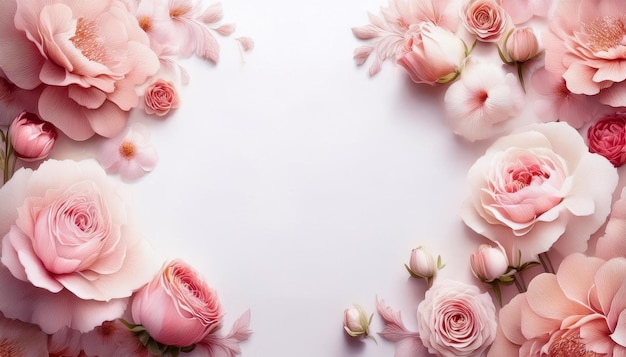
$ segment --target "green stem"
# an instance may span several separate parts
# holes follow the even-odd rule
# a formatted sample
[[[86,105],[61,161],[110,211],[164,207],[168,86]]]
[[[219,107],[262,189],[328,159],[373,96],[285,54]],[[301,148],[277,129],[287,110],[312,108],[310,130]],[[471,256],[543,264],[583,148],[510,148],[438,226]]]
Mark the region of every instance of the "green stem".
[[[518,62],[516,63],[517,71],[518,75],[521,86],[524,92],[525,94],[526,92],[525,85],[523,75],[523,64],[522,62]]]

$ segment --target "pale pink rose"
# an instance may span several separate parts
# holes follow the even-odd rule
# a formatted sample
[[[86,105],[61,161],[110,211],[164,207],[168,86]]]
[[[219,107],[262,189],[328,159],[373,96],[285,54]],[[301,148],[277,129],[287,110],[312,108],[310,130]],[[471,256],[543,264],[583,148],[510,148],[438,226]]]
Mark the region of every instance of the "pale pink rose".
[[[493,0],[468,0],[461,9],[461,15],[464,25],[468,32],[476,36],[478,41],[493,42],[498,41],[507,31],[510,26],[510,20],[505,10],[501,7],[497,1]]]
[[[426,291],[424,300],[417,307],[419,331],[422,342],[431,354],[444,357],[473,356],[479,356],[494,340],[497,326],[494,303],[488,293],[481,293],[476,286],[453,280],[444,280],[434,284],[432,288]]]
[[[556,275],[545,273],[539,275],[530,282],[527,292],[514,297],[499,313],[499,330],[495,341],[488,355],[493,357],[510,356],[530,357],[553,356],[623,356],[626,352],[626,262],[626,258],[622,257],[605,260],[576,253],[565,258],[561,264]]]
[[[42,120],[36,115],[32,113],[23,112],[14,119],[9,128],[8,133],[11,144],[17,156],[25,161],[36,161],[46,158],[50,153],[53,148],[57,138],[56,128],[51,124]]]
[[[502,246],[498,244],[496,247],[486,244],[481,244],[475,252],[470,255],[470,265],[473,275],[478,279],[484,282],[492,282],[508,272],[509,266],[509,261],[506,252]]]
[[[516,28],[507,38],[505,44],[505,52],[509,60],[513,62],[523,63],[537,56],[539,52],[539,45],[538,40],[532,28],[530,27],[523,28]]]
[[[121,132],[126,123],[129,111],[140,103],[135,88],[159,69],[158,58],[149,46],[149,39],[122,2],[118,0],[102,0],[86,6],[80,0],[60,0],[52,3],[45,0],[9,0],[2,2],[0,14],[0,65],[9,80],[18,87],[27,90],[43,87],[38,103],[38,114],[45,120],[50,122],[74,140],[84,140],[96,134],[109,137]]]
[[[618,178],[616,170],[607,160],[599,155],[590,153],[579,133],[566,123],[558,122],[531,125],[499,139],[488,148],[484,156],[478,159],[467,173],[471,195],[462,208],[459,215],[471,229],[495,242],[499,242],[506,249],[509,260],[514,265],[536,259],[538,254],[548,251],[551,247],[563,255],[585,251],[590,237],[604,222],[609,213],[612,197]],[[520,253],[522,261],[517,261]]]
[[[40,330],[36,325],[28,324],[20,321],[7,318],[0,314],[0,356],[13,357],[40,357],[49,355],[47,345],[47,335]]]
[[[622,65],[626,58],[626,33],[625,18],[626,3],[618,1],[578,0],[559,0],[544,37],[546,69],[564,78],[568,89],[574,94],[597,95],[601,103],[617,107],[626,106],[626,68]]]
[[[622,188],[620,197],[613,205],[603,236],[599,238],[596,245],[595,256],[607,260],[614,257],[626,257],[626,234],[626,188]]]
[[[406,69],[414,82],[432,85],[449,82],[455,79],[459,73],[466,57],[466,48],[462,40],[456,36],[453,32],[428,22],[414,25],[408,30],[406,42],[401,54],[397,61],[397,63]]]
[[[205,336],[218,328],[221,323],[223,312],[216,292],[207,285],[193,268],[180,260],[175,260],[166,264],[150,283],[139,291],[133,300],[131,313],[135,324],[141,324],[153,339],[160,343],[171,346],[186,347],[200,342]]]
[[[548,14],[554,0],[501,0],[501,5],[509,15],[514,25],[515,24],[520,24],[529,20],[534,16],[546,17]]]
[[[149,140],[149,132],[146,128],[139,124],[133,124],[127,130],[116,137],[106,140],[101,146],[97,156],[98,160],[108,173],[119,173],[122,179],[128,181],[137,180],[154,169],[158,161],[158,155],[154,147]]]
[[[147,88],[144,94],[145,112],[148,114],[154,114],[158,116],[165,116],[173,109],[179,108],[179,97],[175,87],[171,82],[159,79],[150,84]]]
[[[483,140],[511,130],[516,124],[515,118],[522,111],[524,100],[524,93],[515,75],[505,72],[500,65],[489,63],[469,63],[461,74],[460,79],[450,85],[443,98],[449,125],[455,133],[470,141]]]
[[[133,219],[129,195],[118,181],[111,179],[95,160],[69,161],[45,160],[37,170],[19,169],[0,190],[0,234],[3,238],[0,277],[0,284],[4,291],[0,304],[0,309],[6,316],[37,324],[47,333],[54,333],[66,327],[87,332],[104,320],[117,318],[123,313],[128,299],[135,290],[148,282],[158,268],[158,262],[153,261],[153,252],[137,232]]]
[[[587,140],[590,152],[599,154],[605,157],[616,167],[623,165],[626,161],[626,114],[613,114],[600,119],[587,129]]]

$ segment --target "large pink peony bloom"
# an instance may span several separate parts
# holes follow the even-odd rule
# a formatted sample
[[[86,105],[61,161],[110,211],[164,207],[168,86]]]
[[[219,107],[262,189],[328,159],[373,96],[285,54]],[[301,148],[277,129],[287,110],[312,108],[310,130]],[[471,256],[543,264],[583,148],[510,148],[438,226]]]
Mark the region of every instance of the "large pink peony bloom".
[[[150,48],[148,37],[120,0],[107,0],[87,2],[76,0],[61,0],[53,2],[42,0],[6,0],[0,7],[0,67],[10,81],[20,88],[29,90],[44,86],[38,104],[39,114],[43,119],[52,123],[71,138],[77,140],[84,140],[96,134],[109,137],[119,133],[126,124],[129,110],[138,105],[138,96],[134,89],[159,69],[159,60]]]
[[[552,123],[534,124],[496,141],[470,169],[468,175],[471,197],[462,208],[460,214],[463,220],[471,229],[493,241],[499,242],[506,250],[513,265],[536,259],[537,255],[553,247],[563,255],[585,251],[591,234],[603,224],[609,212],[613,191],[617,183],[617,172],[610,162],[599,155],[590,153],[579,133],[566,123]],[[520,251],[522,262],[518,261]]]
[[[546,69],[561,76],[565,79],[567,87],[572,93],[590,95],[598,94],[601,102],[615,107],[626,106],[626,67],[624,63],[626,59],[626,3],[622,1],[590,0],[559,0],[544,39]]]
[[[577,253],[564,258],[556,275],[545,273],[534,278],[529,285],[527,292],[516,296],[500,312],[498,334],[488,356],[498,357],[505,356],[535,357],[546,356],[626,356],[626,258],[622,257],[605,260]]]
[[[0,190],[0,234],[3,238],[1,257],[3,265],[0,271],[0,309],[6,316],[37,324],[47,333],[54,333],[66,327],[86,332],[106,320],[121,316],[132,293],[150,280],[158,267],[158,262],[153,261],[151,251],[134,226],[127,195],[119,182],[108,177],[94,159],[80,162],[47,160],[35,171],[21,168]]]

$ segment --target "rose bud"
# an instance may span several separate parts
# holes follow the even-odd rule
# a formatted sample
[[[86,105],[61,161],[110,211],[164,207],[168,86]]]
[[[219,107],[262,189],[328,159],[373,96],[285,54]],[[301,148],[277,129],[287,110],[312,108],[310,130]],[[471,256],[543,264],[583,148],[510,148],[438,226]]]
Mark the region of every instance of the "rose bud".
[[[374,314],[368,316],[364,309],[358,304],[354,304],[353,307],[344,310],[344,329],[350,336],[355,337],[369,337],[373,339],[373,337],[369,335],[369,327]]]
[[[505,45],[505,50],[508,57],[512,62],[519,62],[517,63],[525,62],[536,56],[539,52],[539,44],[536,35],[530,27],[520,28],[513,30],[506,40]]]
[[[409,264],[405,266],[412,277],[420,279],[426,279],[429,287],[432,285],[436,272],[444,266],[441,263],[441,257],[439,256],[436,263],[433,256],[426,250],[422,246],[412,249],[410,257]]]
[[[215,291],[208,286],[189,265],[179,260],[174,260],[163,267],[153,280],[138,292],[133,301],[131,311],[135,323],[141,325],[155,341],[168,346],[188,347],[201,341],[205,336],[214,331],[220,326],[223,313],[222,308]]]
[[[13,149],[18,157],[25,161],[35,161],[43,159],[47,157],[54,146],[57,138],[57,132],[55,127],[50,123],[43,121],[34,113],[23,112],[14,119],[10,125],[8,135]]]
[[[600,154],[606,158],[616,167],[623,165],[626,161],[626,114],[612,114],[604,117],[600,119],[589,128],[587,134],[588,144],[590,152]]]
[[[491,282],[499,278],[503,275],[507,273],[509,266],[509,262],[506,253],[501,245],[497,247],[493,247],[487,244],[482,244],[477,248],[479,249],[470,255],[470,267],[475,277],[484,282]]]

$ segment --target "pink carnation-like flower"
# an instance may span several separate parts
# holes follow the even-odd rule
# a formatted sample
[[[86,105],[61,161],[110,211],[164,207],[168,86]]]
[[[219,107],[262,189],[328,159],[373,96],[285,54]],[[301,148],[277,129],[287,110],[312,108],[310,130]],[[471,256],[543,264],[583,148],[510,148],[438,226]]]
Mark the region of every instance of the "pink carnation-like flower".
[[[479,41],[492,42],[499,40],[509,27],[509,17],[505,10],[501,7],[497,1],[493,0],[470,0],[461,8],[461,17],[467,31],[476,36]]]
[[[158,161],[158,155],[154,146],[149,143],[149,131],[144,127],[138,124],[134,124],[121,134],[114,138],[108,140],[103,143],[98,154],[98,160],[108,173],[119,173],[123,180],[131,181],[139,179],[147,173],[153,170]]]
[[[452,280],[445,280],[435,283],[431,289],[426,291],[424,300],[418,306],[418,317],[419,331],[422,342],[431,354],[444,357],[473,356],[479,356],[494,340],[497,326],[494,303],[488,293],[481,293],[476,286]]]
[[[145,112],[148,114],[154,114],[161,117],[166,115],[173,109],[179,108],[179,98],[175,86],[171,82],[162,80],[160,79],[155,81],[149,85],[144,94]]]
[[[567,87],[572,93],[588,95],[599,94],[598,98],[601,103],[617,107],[626,106],[626,69],[622,64],[626,59],[626,3],[619,1],[578,0],[559,0],[549,24],[549,30],[545,34],[544,38],[546,69],[565,78]]]
[[[95,160],[68,161],[46,160],[36,171],[22,168],[0,189],[0,234],[2,241],[0,284],[3,288],[0,309],[6,316],[39,325],[45,333],[54,333],[66,327],[86,332],[103,322],[121,316],[132,293],[150,280],[158,267],[158,262],[153,261],[152,251],[134,228],[128,195],[119,182],[110,178]]]
[[[577,253],[566,257],[561,264],[556,275],[545,273],[537,276],[530,282],[527,292],[516,296],[500,311],[498,334],[488,356],[498,357],[505,356],[535,357],[546,356],[622,356],[626,354],[626,258],[620,257],[606,261],[599,258],[585,256]]]
[[[601,118],[588,129],[587,134],[588,143],[590,152],[599,154],[605,157],[616,167],[623,165],[626,161],[626,114],[614,114]]]
[[[1,3],[0,18],[0,66],[10,81],[20,88],[30,90],[42,85],[43,89],[38,102],[38,114],[45,120],[50,122],[74,140],[84,140],[96,134],[108,137],[118,134],[126,124],[129,110],[137,106],[139,100],[135,88],[158,70],[159,66],[158,58],[150,48],[147,35],[139,26],[137,21],[128,11],[124,3],[118,0],[105,0],[89,3],[88,7],[80,0],[61,0],[52,3],[44,0],[9,0]]]
[[[463,220],[471,229],[493,241],[500,243],[506,250],[512,265],[535,260],[538,254],[545,252],[552,247],[563,255],[585,251],[590,237],[604,222],[609,212],[613,193],[618,179],[616,169],[603,157],[590,153],[579,133],[566,123],[554,123],[534,124],[497,140],[469,170],[468,177],[471,195],[462,208],[460,214]],[[522,261],[517,260],[520,252]]]

